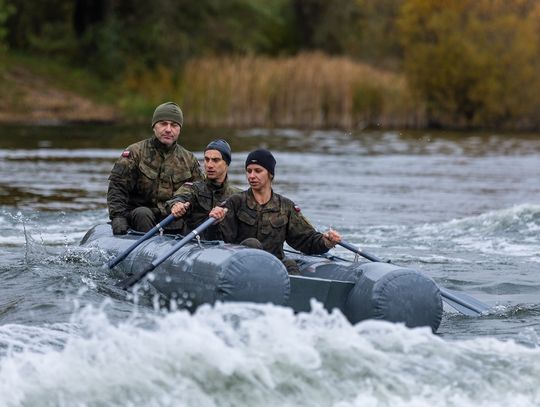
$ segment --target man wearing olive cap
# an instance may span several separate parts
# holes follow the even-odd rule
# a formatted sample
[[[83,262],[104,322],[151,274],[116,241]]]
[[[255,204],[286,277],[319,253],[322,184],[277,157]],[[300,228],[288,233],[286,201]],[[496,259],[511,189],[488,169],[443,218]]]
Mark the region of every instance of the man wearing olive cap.
[[[146,232],[167,216],[166,202],[171,199],[175,191],[185,183],[202,180],[203,176],[200,166],[194,154],[177,143],[183,124],[183,114],[178,105],[172,102],[160,104],[155,110],[152,118],[151,127],[154,133],[152,137],[128,146],[114,165],[109,177],[109,184],[107,196],[107,204],[114,234],[126,234],[129,228],[142,232]],[[169,227],[175,228],[174,224]]]
[[[184,235],[189,233],[207,219],[212,208],[223,203],[227,198],[242,190],[231,185],[228,180],[228,170],[231,160],[231,149],[228,143],[222,139],[216,139],[209,143],[204,151],[204,165],[206,176],[205,181],[187,182],[175,192],[174,197],[167,204],[173,215],[184,220],[184,227],[182,231]],[[202,232],[201,237],[207,240],[223,240],[219,228],[214,224]]]

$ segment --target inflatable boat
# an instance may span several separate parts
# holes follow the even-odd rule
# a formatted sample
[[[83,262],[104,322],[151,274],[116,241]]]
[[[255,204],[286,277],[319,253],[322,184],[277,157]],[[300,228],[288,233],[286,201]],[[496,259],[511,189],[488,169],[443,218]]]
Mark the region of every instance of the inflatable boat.
[[[409,327],[428,326],[435,332],[439,327],[443,310],[441,292],[433,280],[415,270],[381,262],[351,262],[331,256],[311,256],[288,252],[288,256],[297,262],[301,271],[300,275],[289,275],[282,262],[267,252],[238,245],[227,244],[220,241],[198,241],[194,239],[170,255],[145,277],[156,290],[167,299],[175,300],[179,306],[193,311],[202,304],[212,304],[218,301],[240,301],[273,304],[290,307],[296,312],[310,311],[312,300],[320,301],[328,311],[338,308],[352,324],[367,319],[378,319],[402,323]],[[116,267],[124,277],[135,275],[145,269],[161,254],[170,251],[179,237],[165,234],[153,237],[136,246]],[[141,238],[141,234],[132,232],[122,236],[113,236],[110,225],[105,224],[94,227],[86,233],[80,244],[98,248],[112,257],[123,253]]]

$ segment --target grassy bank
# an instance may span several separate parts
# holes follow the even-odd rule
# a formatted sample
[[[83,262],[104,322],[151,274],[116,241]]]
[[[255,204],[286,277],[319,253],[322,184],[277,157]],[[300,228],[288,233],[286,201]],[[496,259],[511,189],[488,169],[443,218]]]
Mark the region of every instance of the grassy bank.
[[[0,94],[0,122],[9,123],[25,123],[52,124],[70,122],[113,122],[118,120],[122,117],[122,113],[115,105],[112,95],[113,90],[90,73],[83,70],[72,69],[56,62],[22,55],[4,55],[0,59],[0,86],[3,90]]]

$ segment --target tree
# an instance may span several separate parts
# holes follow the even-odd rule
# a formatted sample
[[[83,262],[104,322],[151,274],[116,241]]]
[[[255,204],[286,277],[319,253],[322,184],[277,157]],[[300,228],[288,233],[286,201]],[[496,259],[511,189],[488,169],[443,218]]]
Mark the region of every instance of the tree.
[[[536,74],[540,65],[538,10],[540,6],[530,0],[519,0],[511,2],[488,0],[455,0],[451,2],[441,2],[437,0],[408,0],[403,7],[399,23],[402,34],[405,57],[405,70],[411,84],[426,102],[428,119],[432,125],[500,126],[539,121],[535,117],[536,105],[530,101],[537,100],[540,82]]]

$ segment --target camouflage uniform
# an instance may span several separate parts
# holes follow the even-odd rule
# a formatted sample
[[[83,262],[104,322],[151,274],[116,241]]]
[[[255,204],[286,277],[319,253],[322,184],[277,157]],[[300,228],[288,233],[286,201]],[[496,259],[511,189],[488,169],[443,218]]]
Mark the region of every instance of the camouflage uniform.
[[[206,220],[211,209],[220,204],[232,195],[242,190],[230,185],[226,178],[224,183],[220,184],[207,179],[204,181],[198,181],[194,183],[186,183],[176,191],[173,198],[166,203],[169,210],[177,202],[189,202],[190,204],[185,215],[181,218],[185,220],[182,234],[186,235]],[[223,240],[219,229],[215,224],[202,232],[201,237],[206,240]]]
[[[113,221],[114,230],[114,218],[122,218],[127,220],[132,228],[136,230],[143,230],[135,224],[130,224],[134,221],[131,216],[134,209],[142,207],[149,208],[158,222],[168,215],[166,201],[170,199],[175,191],[186,182],[202,180],[203,176],[199,163],[192,152],[175,143],[171,146],[163,145],[155,136],[129,146],[115,164],[109,177],[109,186],[107,196],[107,201],[110,217]]]
[[[273,192],[270,201],[264,205],[257,203],[250,188],[229,198],[224,206],[229,210],[226,217],[219,225],[223,235],[224,241],[231,243],[239,243],[248,238],[256,238],[261,242],[263,249],[273,254],[285,263],[290,273],[297,273],[299,268],[291,266],[284,256],[283,243],[287,242],[291,247],[306,254],[321,254],[326,252],[330,249],[325,245],[322,233],[317,232],[301,213],[299,208],[289,199]]]

